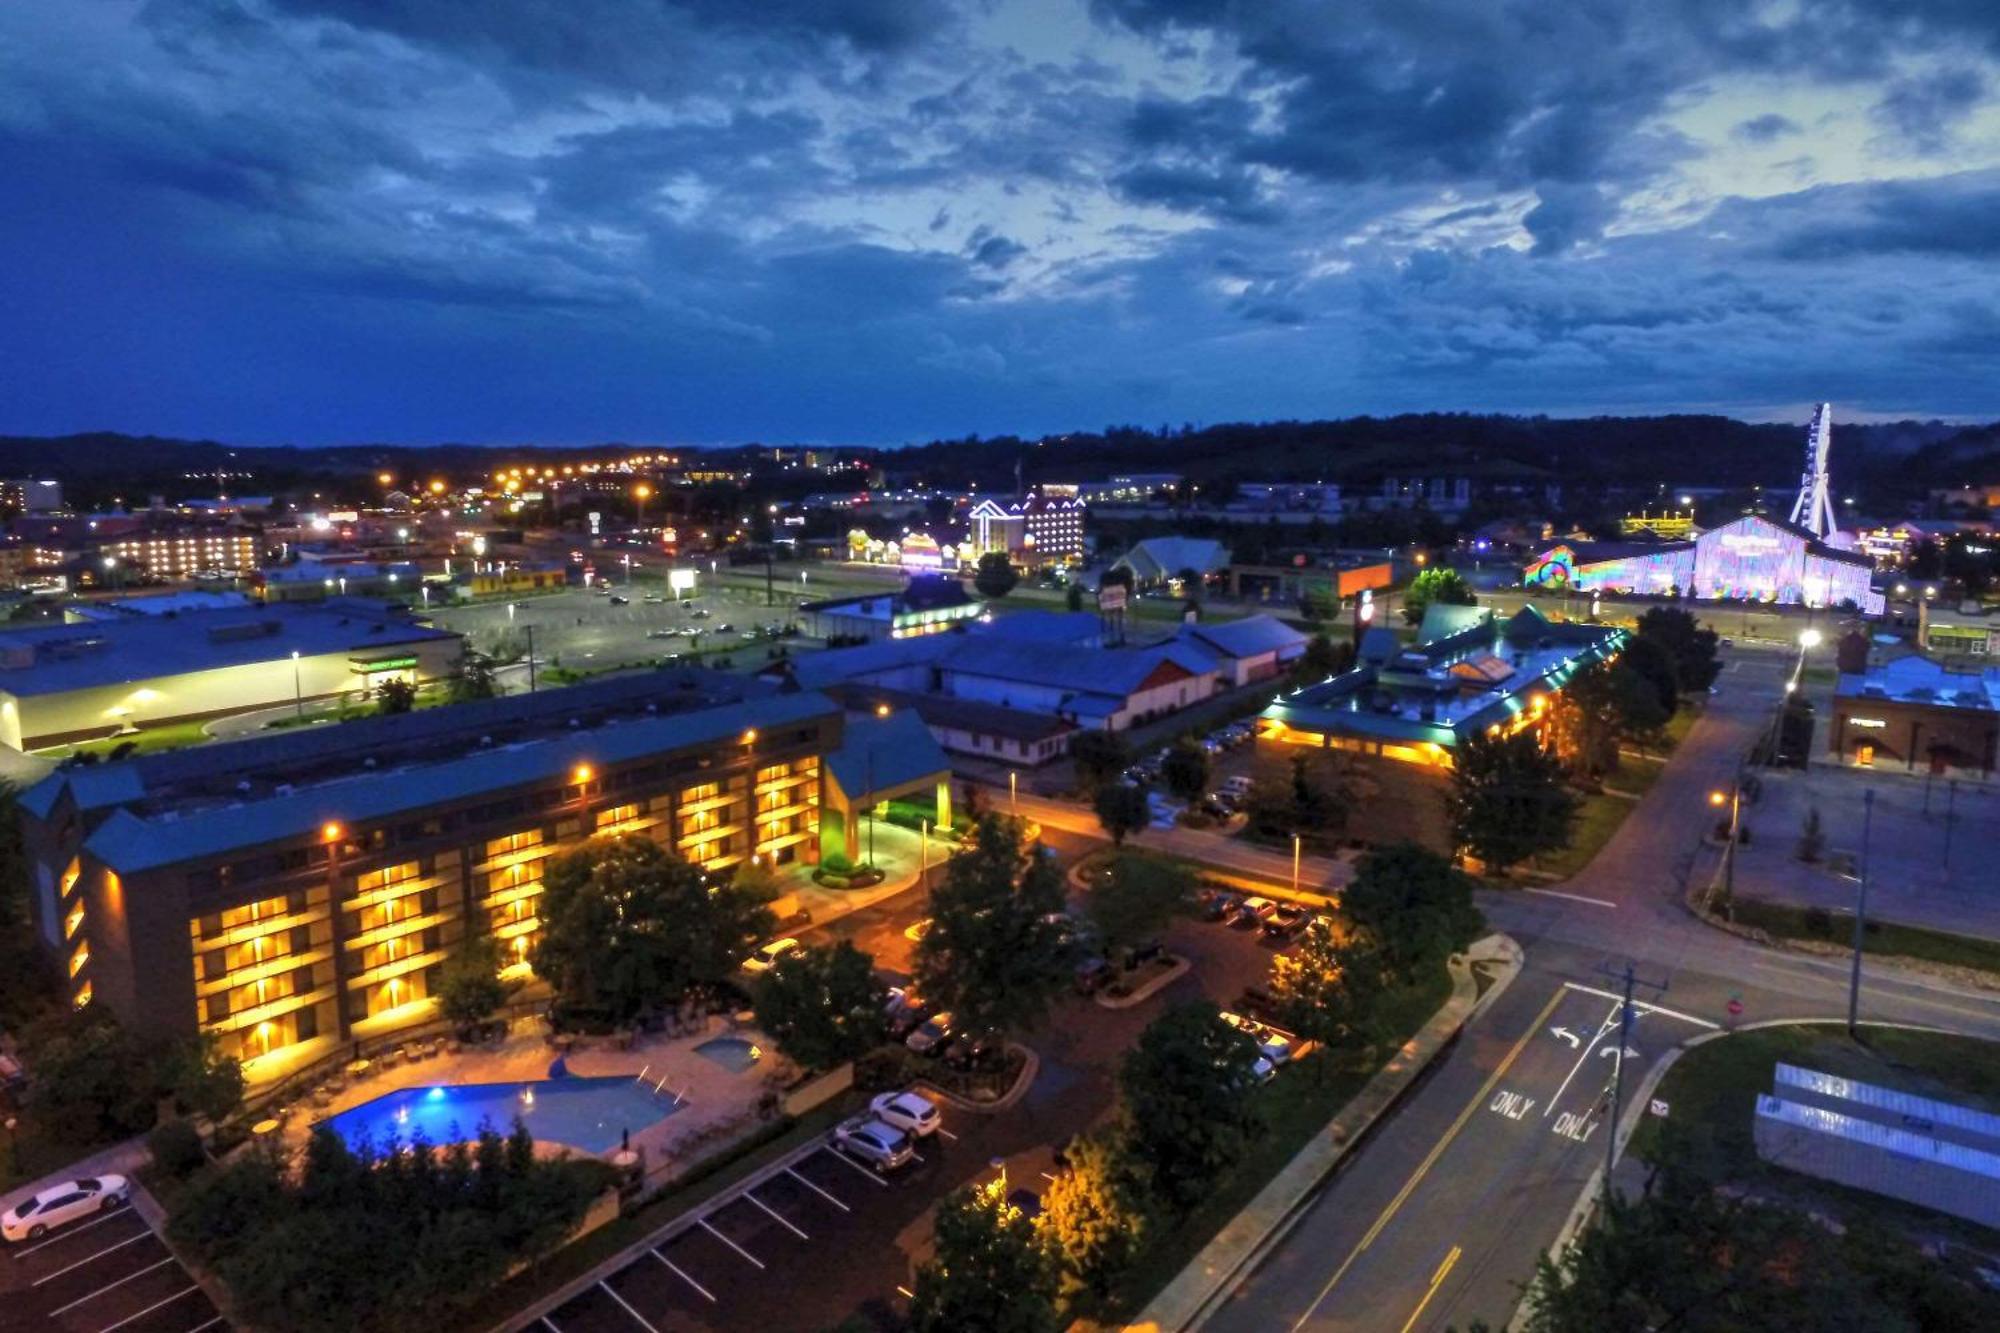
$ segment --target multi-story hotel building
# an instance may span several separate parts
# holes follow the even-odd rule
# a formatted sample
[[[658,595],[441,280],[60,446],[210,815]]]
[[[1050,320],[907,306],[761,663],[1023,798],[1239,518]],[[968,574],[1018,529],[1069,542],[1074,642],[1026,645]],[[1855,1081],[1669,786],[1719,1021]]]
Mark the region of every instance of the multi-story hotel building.
[[[151,577],[181,581],[211,570],[245,575],[256,571],[262,563],[259,537],[239,529],[185,527],[135,532],[103,540],[97,545],[96,556],[133,568],[144,569]]]
[[[537,908],[547,858],[597,835],[641,833],[709,870],[726,870],[755,855],[774,863],[817,859],[824,760],[842,745],[842,710],[819,693],[778,693],[745,678],[679,670],[54,772],[20,797],[37,927],[45,945],[62,959],[75,1005],[108,1004],[129,1026],[164,1036],[205,1033],[245,1061],[253,1080],[275,1076],[359,1040],[430,1019],[435,969],[467,932],[492,934],[524,970],[540,923]]]

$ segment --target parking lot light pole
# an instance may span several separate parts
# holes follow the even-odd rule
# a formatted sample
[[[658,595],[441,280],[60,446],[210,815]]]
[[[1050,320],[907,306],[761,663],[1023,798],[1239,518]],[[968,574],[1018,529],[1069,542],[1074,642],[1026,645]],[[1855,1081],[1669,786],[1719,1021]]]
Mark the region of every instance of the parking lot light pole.
[[[1291,883],[1292,892],[1295,896],[1299,890],[1301,853],[1301,835],[1295,832],[1292,839],[1293,843],[1293,859]]]
[[[1017,788],[1018,770],[1009,770],[1010,802],[1010,815],[1018,815],[1018,792]]]
[[[1858,1000],[1865,929],[1866,896],[1868,883],[1868,860],[1870,831],[1874,793],[1872,788],[1864,791],[1864,812],[1857,898],[1853,935],[1853,953],[1851,965],[1847,1028],[1850,1039],[1857,1040]]]
[[[302,684],[301,680],[300,651],[295,649],[290,653],[294,669],[295,697],[295,716],[303,718]]]

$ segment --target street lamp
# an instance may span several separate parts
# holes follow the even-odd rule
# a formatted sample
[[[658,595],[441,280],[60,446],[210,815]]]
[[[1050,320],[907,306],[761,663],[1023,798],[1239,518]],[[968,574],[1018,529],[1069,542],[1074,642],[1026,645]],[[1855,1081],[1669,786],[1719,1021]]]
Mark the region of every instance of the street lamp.
[[[295,688],[295,715],[301,719],[303,715],[300,652],[295,649],[290,654],[294,668]]]
[[[1292,837],[1293,849],[1291,886],[1294,896],[1299,890],[1302,836],[1295,832]]]
[[[1733,903],[1734,866],[1740,819],[1741,774],[1740,770],[1728,796],[1720,791],[1711,791],[1709,798],[1710,804],[1718,808],[1727,803],[1730,808],[1730,819],[1724,861],[1726,899]]]
[[[1009,770],[1010,804],[1010,815],[1018,815],[1018,770]]]

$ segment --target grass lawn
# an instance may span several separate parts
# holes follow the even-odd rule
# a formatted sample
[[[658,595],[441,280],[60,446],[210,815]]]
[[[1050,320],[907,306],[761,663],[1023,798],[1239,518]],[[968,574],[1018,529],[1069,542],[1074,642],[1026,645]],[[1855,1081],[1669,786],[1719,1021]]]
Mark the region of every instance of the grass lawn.
[[[1450,976],[1441,969],[1433,981],[1401,991],[1388,998],[1385,1026],[1398,1035],[1380,1051],[1380,1058],[1365,1065],[1338,1064],[1328,1076],[1315,1066],[1322,1056],[1311,1056],[1260,1091],[1267,1127],[1244,1160],[1217,1182],[1207,1201],[1192,1214],[1171,1224],[1168,1233],[1145,1251],[1103,1306],[1078,1311],[1088,1327],[1119,1327],[1167,1285],[1197,1254],[1331,1119],[1451,994]]]
[[[1667,761],[1662,758],[1635,758],[1626,756],[1621,758],[1620,769],[1606,780],[1606,785],[1635,796],[1642,796],[1656,784],[1666,769]]]
[[[1653,1096],[1669,1103],[1670,1119],[1646,1117],[1632,1140],[1632,1149],[1649,1161],[1666,1150],[1710,1179],[1799,1198],[1836,1213],[1857,1209],[1931,1233],[1960,1232],[1969,1242],[1990,1247],[1993,1233],[1934,1212],[1783,1170],[1758,1159],[1752,1137],[1756,1095],[1771,1092],[1773,1067],[1780,1061],[1939,1099],[2000,1109],[2000,1045],[1948,1034],[1864,1028],[1861,1044],[1848,1039],[1842,1024],[1832,1023],[1742,1031],[1704,1044],[1680,1057]]]
[[[1581,871],[1614,834],[1636,807],[1636,803],[1628,799],[1597,792],[1583,797],[1569,847],[1539,859],[1530,867],[1566,879]]]
[[[209,739],[200,721],[191,721],[144,729],[132,734],[73,744],[35,752],[45,758],[62,759],[85,753],[106,757],[121,745],[131,744],[133,755],[180,748],[205,742]]]
[[[2000,942],[1888,922],[1870,921],[1866,924],[1863,948],[1866,954],[1907,957],[1936,963],[2000,973]],[[1731,917],[1737,922],[1764,930],[1776,937],[1851,945],[1854,918],[1849,913],[1829,912],[1737,896]]]

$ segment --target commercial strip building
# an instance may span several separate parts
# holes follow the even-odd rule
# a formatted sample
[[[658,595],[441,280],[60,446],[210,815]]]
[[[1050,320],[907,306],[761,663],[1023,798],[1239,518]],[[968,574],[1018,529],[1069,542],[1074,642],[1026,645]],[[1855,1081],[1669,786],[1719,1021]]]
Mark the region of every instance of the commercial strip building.
[[[1895,766],[1905,770],[1992,776],[2000,753],[2000,668],[1957,672],[1923,656],[1909,655],[1862,672],[1840,674],[1827,727],[1827,753],[1841,763],[1862,767]]]
[[[1616,656],[1627,637],[1622,629],[1549,619],[1530,604],[1503,621],[1479,607],[1468,626],[1404,650],[1390,636],[1372,633],[1364,639],[1359,664],[1348,673],[1280,695],[1260,716],[1259,743],[1319,746],[1343,749],[1405,762],[1449,768],[1454,748],[1469,736],[1509,734],[1543,727],[1555,694],[1583,664]]]
[[[936,575],[913,575],[902,590],[808,602],[801,606],[811,632],[819,637],[876,640],[901,640],[940,633],[979,616],[984,606],[955,578]]]
[[[1703,600],[1736,600],[1819,607],[1850,605],[1867,614],[1880,614],[1884,599],[1871,588],[1873,562],[1864,554],[1819,541],[1806,527],[1760,515],[1748,515],[1686,541],[1606,543],[1561,542],[1545,550],[1528,565],[1522,582],[1536,586],[1648,596],[1683,596]]]
[[[40,627],[0,632],[0,743],[20,749],[40,748],[180,722],[210,719],[283,704],[367,693],[389,677],[421,682],[449,677],[456,670],[463,649],[459,635],[413,623],[376,603],[338,599],[310,606],[280,605],[132,615],[90,624]]]
[[[835,846],[847,847],[853,812],[883,798],[865,787],[869,767],[889,794],[929,793],[949,820],[943,757],[921,727],[889,719],[860,736],[876,755],[838,759],[846,734],[841,707],[819,693],[782,694],[745,677],[677,670],[60,770],[21,794],[20,807],[38,939],[61,960],[74,1004],[105,1003],[137,1030],[162,1036],[209,1034],[257,1078],[273,1077],[360,1040],[429,1020],[436,968],[466,933],[491,934],[523,970],[541,923],[537,909],[546,858],[598,835],[642,833],[710,871],[726,871],[754,856],[776,864],[818,860],[830,770],[837,773]]]

